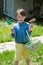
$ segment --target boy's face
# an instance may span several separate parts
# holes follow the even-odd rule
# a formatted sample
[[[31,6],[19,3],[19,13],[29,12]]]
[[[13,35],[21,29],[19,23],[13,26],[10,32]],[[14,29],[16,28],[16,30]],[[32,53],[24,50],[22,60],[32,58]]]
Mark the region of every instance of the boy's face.
[[[21,23],[25,21],[23,20],[27,17],[25,16],[20,15],[22,14],[18,14],[17,17],[18,21],[22,22]]]

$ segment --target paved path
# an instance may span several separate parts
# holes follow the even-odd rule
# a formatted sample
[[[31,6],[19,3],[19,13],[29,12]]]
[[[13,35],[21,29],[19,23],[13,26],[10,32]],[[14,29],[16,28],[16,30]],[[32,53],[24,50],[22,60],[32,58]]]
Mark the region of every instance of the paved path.
[[[13,41],[10,42],[0,43],[0,52],[4,51],[5,50],[15,50],[15,42]]]
[[[31,39],[35,39],[36,38],[40,40],[42,44],[43,42],[43,36],[37,36],[39,37],[34,37]]]
[[[13,41],[10,42],[0,43],[0,52],[7,50],[15,50],[15,42]],[[43,36],[39,36],[38,37],[34,37],[31,39],[39,38],[37,39],[41,40],[42,44],[43,42]]]

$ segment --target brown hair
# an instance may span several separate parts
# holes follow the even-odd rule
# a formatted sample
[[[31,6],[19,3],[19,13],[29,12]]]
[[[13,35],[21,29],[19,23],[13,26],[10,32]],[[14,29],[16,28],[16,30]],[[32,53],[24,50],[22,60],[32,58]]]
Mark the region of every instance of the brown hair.
[[[19,9],[16,11],[16,15],[18,15],[19,12],[22,16],[26,16],[26,13],[24,9]]]

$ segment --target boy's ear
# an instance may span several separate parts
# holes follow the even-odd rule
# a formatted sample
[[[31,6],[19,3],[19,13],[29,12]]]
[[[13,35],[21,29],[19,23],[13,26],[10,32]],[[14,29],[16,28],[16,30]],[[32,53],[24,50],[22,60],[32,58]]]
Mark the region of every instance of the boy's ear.
[[[25,17],[26,19],[26,16]]]
[[[26,16],[25,17],[26,19]]]

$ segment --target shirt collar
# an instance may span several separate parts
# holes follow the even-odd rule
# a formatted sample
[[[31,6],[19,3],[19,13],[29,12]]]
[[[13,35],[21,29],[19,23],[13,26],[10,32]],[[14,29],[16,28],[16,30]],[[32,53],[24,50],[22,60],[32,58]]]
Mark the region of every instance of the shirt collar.
[[[21,23],[20,22],[20,21],[17,22],[21,25],[25,23],[25,21]]]

